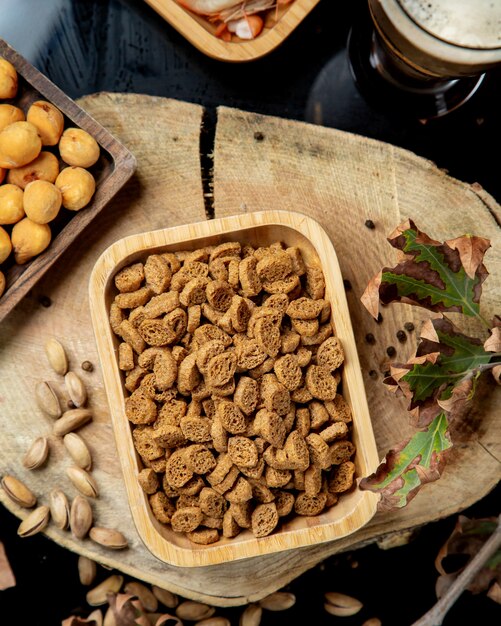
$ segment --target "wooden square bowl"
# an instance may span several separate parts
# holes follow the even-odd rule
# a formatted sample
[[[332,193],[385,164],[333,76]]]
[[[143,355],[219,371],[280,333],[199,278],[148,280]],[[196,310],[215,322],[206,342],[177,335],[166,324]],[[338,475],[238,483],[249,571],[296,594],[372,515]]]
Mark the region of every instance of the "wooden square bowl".
[[[255,60],[271,52],[282,43],[316,5],[320,0],[295,0],[291,3],[266,11],[264,15],[264,27],[261,33],[253,40],[244,40],[233,36],[231,41],[224,41],[216,36],[216,25],[203,16],[195,14],[182,6],[175,0],[145,0],[151,7],[197,48],[208,56],[219,60],[231,62],[242,62]]]
[[[344,347],[345,361],[342,371],[342,392],[353,413],[353,440],[357,449],[354,459],[358,478],[374,471],[379,462],[351,323],[340,269],[333,246],[324,229],[315,221],[301,214],[281,211],[263,211],[217,219],[126,237],[110,246],[97,261],[90,278],[89,293],[93,324],[118,451],[117,463],[121,463],[132,515],[140,536],[149,550],[160,559],[173,565],[187,567],[204,566],[292,549],[337,539],[354,532],[368,522],[375,513],[378,496],[373,493],[356,488],[342,495],[337,504],[316,517],[297,517],[280,525],[279,530],[264,538],[257,538],[249,531],[242,531],[237,537],[230,539],[222,538],[215,544],[203,546],[192,543],[184,534],[179,534],[158,522],[151,512],[148,500],[137,480],[142,463],[134,448],[130,425],[125,414],[125,397],[124,378],[118,367],[117,347],[118,341],[109,324],[109,308],[117,292],[113,278],[117,271],[132,263],[145,260],[148,255],[183,250],[191,250],[228,241],[237,241],[258,247],[281,241],[288,246],[298,246],[307,264],[321,265],[326,281],[326,298],[331,302],[334,331]]]
[[[63,113],[65,120],[65,128],[78,127],[89,133],[99,144],[101,153],[98,162],[89,169],[96,181],[96,191],[89,204],[76,213],[62,208],[55,220],[51,222],[52,240],[47,249],[22,266],[14,263],[13,254],[0,266],[6,277],[6,290],[0,298],[0,322],[44,274],[83,230],[113,197],[132,175],[136,166],[135,157],[116,139],[110,133],[4,41],[0,38],[0,58],[4,58],[12,64],[18,73],[19,83],[17,96],[13,99],[4,101],[22,109],[26,113],[33,102],[39,100],[46,100],[53,104]],[[57,147],[42,146],[43,150],[54,152],[60,160]]]

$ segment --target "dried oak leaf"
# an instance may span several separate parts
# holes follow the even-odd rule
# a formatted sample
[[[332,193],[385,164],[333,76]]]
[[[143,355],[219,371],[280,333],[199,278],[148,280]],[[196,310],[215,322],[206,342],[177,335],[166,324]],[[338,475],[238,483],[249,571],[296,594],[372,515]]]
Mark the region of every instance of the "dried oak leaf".
[[[427,426],[439,413],[442,408],[448,411],[454,406],[454,415],[449,416],[449,421],[463,411],[472,395],[473,387],[462,383],[466,380],[475,380],[483,365],[489,363],[491,356],[486,350],[479,339],[465,335],[447,318],[441,317],[423,323],[416,355],[405,364],[395,364],[391,371],[391,376],[383,381],[395,392],[402,392],[410,401],[408,409],[416,425],[421,428]],[[460,390],[454,391],[458,386]]]
[[[490,337],[484,342],[484,349],[488,352],[501,352],[501,326],[492,328]]]
[[[442,596],[467,565],[469,561],[477,554],[485,542],[497,528],[497,518],[493,517],[478,519],[470,519],[465,516],[460,515],[452,533],[441,548],[435,560],[435,566],[440,575],[436,584],[437,598]],[[498,550],[484,565],[467,588],[475,595],[492,589],[488,596],[501,604],[501,594],[495,592],[501,582],[501,550]],[[445,567],[444,561],[447,557],[459,555],[470,557],[459,570],[448,572]]]
[[[460,312],[468,316],[479,316],[479,303],[483,282],[489,274],[482,262],[484,255],[490,244],[487,240],[480,237],[465,236],[441,243],[432,239],[418,229],[412,220],[408,220],[397,228],[388,238],[389,243],[404,254],[393,268],[386,267],[370,281],[362,297],[362,302],[373,316],[377,319],[378,311],[377,295],[381,303],[399,302],[417,305],[436,312],[451,311]]]
[[[446,453],[452,445],[448,429],[448,420],[443,410],[429,425],[426,429],[415,433],[411,438],[392,449],[387,454],[385,460],[378,468],[375,473],[362,479],[359,487],[364,490],[370,490],[382,495],[377,507],[381,511],[385,511],[406,506],[413,498],[424,484],[437,480],[443,471]]]

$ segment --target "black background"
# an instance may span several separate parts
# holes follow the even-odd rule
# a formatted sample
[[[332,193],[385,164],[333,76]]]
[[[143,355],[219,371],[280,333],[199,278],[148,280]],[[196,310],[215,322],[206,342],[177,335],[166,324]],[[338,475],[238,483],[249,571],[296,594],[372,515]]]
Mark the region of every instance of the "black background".
[[[501,195],[498,152],[501,124],[499,71],[489,74],[478,93],[465,106],[449,116],[423,126],[400,111],[391,111],[375,101],[369,106],[356,89],[347,66],[345,50],[348,33],[365,19],[364,0],[323,0],[281,46],[265,58],[248,63],[231,64],[213,60],[200,53],[141,0],[20,0],[0,6],[0,35],[73,98],[99,91],[133,92],[164,96],[202,104],[213,121],[218,104],[282,117],[310,121],[384,140],[431,159],[458,179],[482,184],[499,202]],[[423,527],[409,545],[384,551],[373,545],[349,554],[333,557],[289,585],[298,598],[296,606],[285,613],[266,613],[262,625],[295,623],[360,625],[371,616],[379,616],[385,626],[408,626],[435,602],[434,586],[437,575],[432,561],[454,527],[456,516]],[[0,540],[4,542],[17,579],[17,587],[0,593],[0,624],[55,625],[72,612],[87,614],[85,591],[78,581],[77,556],[41,536],[20,540],[15,534],[19,521],[0,506]],[[460,626],[472,623],[489,626],[501,623],[501,608],[488,599],[465,592],[447,617],[444,626]],[[364,610],[354,618],[334,618],[323,611],[322,593],[333,589],[356,596],[364,602]],[[464,513],[473,517],[499,515],[499,487]],[[237,625],[241,609],[220,610]],[[110,573],[100,569],[98,581]],[[321,118],[312,113],[321,106]]]

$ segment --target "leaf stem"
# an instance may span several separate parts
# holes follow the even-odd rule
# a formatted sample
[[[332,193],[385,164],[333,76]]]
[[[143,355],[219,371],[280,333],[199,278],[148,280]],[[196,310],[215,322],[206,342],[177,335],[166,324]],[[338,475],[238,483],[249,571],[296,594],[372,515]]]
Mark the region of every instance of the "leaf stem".
[[[434,606],[417,621],[410,626],[441,626],[444,618],[451,607],[485,564],[495,553],[501,546],[501,515],[499,515],[496,529],[477,554],[468,564],[447,591]]]

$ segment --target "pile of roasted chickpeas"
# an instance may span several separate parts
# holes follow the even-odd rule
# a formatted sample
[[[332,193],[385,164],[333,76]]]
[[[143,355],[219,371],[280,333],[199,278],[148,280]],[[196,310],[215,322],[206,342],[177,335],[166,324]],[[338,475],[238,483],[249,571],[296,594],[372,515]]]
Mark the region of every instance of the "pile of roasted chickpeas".
[[[99,145],[90,134],[79,128],[64,128],[64,116],[57,107],[46,101],[34,101],[26,112],[12,103],[18,93],[18,75],[12,64],[0,57],[0,267],[13,253],[16,264],[25,264],[48,247],[52,236],[50,224],[58,215],[62,207],[71,211],[78,211],[88,205],[95,191],[95,178],[87,169],[98,161],[100,154]],[[5,274],[0,270],[0,296],[4,293],[6,286]]]

